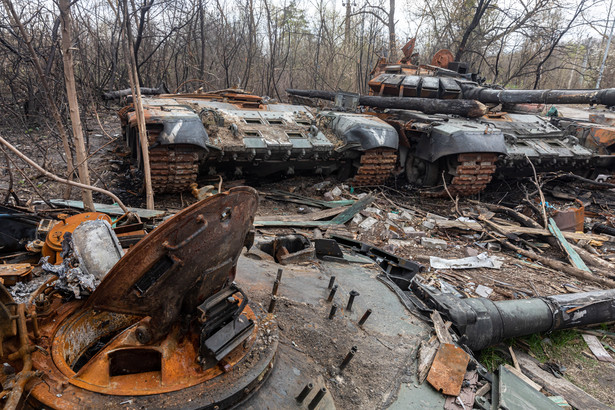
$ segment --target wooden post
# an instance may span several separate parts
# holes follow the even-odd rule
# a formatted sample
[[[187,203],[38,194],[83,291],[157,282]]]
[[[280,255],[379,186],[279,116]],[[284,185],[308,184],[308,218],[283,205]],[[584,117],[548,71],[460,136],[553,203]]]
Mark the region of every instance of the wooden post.
[[[146,194],[146,209],[154,209],[154,198],[151,180],[151,172],[149,158],[149,146],[146,129],[137,68],[136,60],[134,54],[130,48],[134,46],[130,26],[130,21],[128,11],[127,1],[123,0],[122,5],[124,16],[124,52],[125,56],[129,61],[129,75],[138,125],[139,136],[139,140],[141,148],[141,157],[143,162],[143,166]]]
[[[74,74],[74,69],[73,54],[71,45],[72,41],[70,32],[71,28],[71,24],[70,5],[69,0],[59,0],[59,5],[61,20],[62,34],[61,38],[64,73],[71,122],[76,153],[78,171],[80,183],[90,186],[89,172],[87,162],[87,157],[80,116]],[[91,190],[82,189],[82,197],[85,209],[89,211],[95,211]]]

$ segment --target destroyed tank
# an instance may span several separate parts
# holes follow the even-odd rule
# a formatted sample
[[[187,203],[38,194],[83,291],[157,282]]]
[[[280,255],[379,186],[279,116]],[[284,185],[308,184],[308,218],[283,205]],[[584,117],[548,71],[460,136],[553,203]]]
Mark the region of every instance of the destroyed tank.
[[[484,85],[484,79],[469,71],[467,64],[453,61],[453,55],[447,50],[439,51],[428,66],[409,63],[417,58],[410,47],[406,46],[404,58],[394,65],[380,60],[373,72],[373,78],[368,83],[371,96],[358,96],[358,104],[369,107],[380,117],[396,128],[400,139],[399,166],[410,183],[424,187],[440,187],[426,191],[436,195],[447,195],[442,179],[451,194],[470,195],[482,191],[496,174],[508,176],[528,176],[533,172],[528,160],[532,162],[537,171],[570,171],[581,174],[612,169],[614,161],[615,128],[610,133],[600,126],[600,131],[577,122],[568,122],[547,118],[539,114],[544,104],[594,104],[615,105],[615,89],[593,90],[507,90],[491,85]],[[334,93],[311,90],[286,90],[291,95],[329,99],[335,98]]]
[[[434,185],[439,182],[443,171],[448,174],[449,190],[462,194],[473,194],[483,189],[495,173],[507,176],[527,176],[533,172],[528,160],[540,171],[570,171],[586,175],[594,170],[607,170],[612,167],[615,138],[596,138],[595,134],[569,123],[563,124],[539,114],[545,104],[592,104],[615,105],[615,89],[593,90],[506,90],[494,85],[483,85],[484,79],[470,72],[467,64],[455,61],[449,50],[440,50],[432,60],[431,65],[423,66],[406,65],[403,60],[397,65],[379,64],[374,71],[374,78],[368,83],[372,94],[382,96],[433,98],[448,100],[473,100],[485,105],[489,112],[471,119],[455,115],[439,115],[429,116],[404,112],[390,112],[390,120],[402,134],[401,163],[410,182]]]
[[[391,173],[397,161],[398,134],[392,126],[376,116],[335,111],[318,112],[307,106],[278,103],[235,89],[214,92],[185,94],[170,94],[143,98],[145,121],[148,135],[152,182],[154,192],[178,192],[188,189],[200,173],[213,176],[223,174],[230,178],[261,177],[273,174],[291,175],[303,171],[325,175],[335,172],[343,176],[349,176],[354,165],[357,169],[356,182],[362,184],[381,184]],[[130,104],[119,111],[124,138],[131,150],[133,157],[142,168],[136,113]]]

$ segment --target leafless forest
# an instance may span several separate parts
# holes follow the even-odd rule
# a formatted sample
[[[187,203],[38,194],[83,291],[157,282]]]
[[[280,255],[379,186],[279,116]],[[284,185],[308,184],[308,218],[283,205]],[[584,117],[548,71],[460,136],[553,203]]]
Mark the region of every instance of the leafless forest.
[[[379,58],[397,59],[401,56],[399,49],[409,38],[415,37],[421,63],[429,63],[434,52],[443,48],[450,48],[458,59],[468,61],[490,82],[509,87],[546,88],[595,88],[615,12],[610,0],[529,0],[496,2],[492,0],[419,0],[402,3],[398,0],[339,3],[321,0],[300,1],[290,0],[132,0],[123,2],[83,0],[70,3],[69,49],[73,58],[77,95],[83,113],[88,113],[99,101],[101,92],[129,87],[127,52],[134,53],[140,84],[151,88],[165,84],[171,92],[236,86],[284,101],[286,87],[348,90],[365,93],[370,71]],[[63,38],[59,4],[51,1],[2,0],[0,23],[0,119],[11,125],[20,124],[27,128],[33,122],[45,126],[53,117],[49,101],[55,101],[60,111],[67,110],[61,42]],[[612,66],[607,58],[601,87],[615,87]],[[127,26],[130,30],[130,45],[123,33]]]

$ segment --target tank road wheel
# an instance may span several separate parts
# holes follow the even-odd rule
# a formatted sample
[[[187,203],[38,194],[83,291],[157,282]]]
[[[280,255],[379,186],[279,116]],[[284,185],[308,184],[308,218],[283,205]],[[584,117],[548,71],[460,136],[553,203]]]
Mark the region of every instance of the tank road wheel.
[[[396,150],[384,148],[378,148],[365,151],[360,159],[360,165],[355,176],[353,181],[356,186],[381,185],[391,176],[397,161],[397,155]]]
[[[435,162],[429,162],[421,159],[409,153],[405,165],[405,174],[408,182],[417,186],[423,187],[436,186],[438,181],[440,172],[440,167],[437,161]]]

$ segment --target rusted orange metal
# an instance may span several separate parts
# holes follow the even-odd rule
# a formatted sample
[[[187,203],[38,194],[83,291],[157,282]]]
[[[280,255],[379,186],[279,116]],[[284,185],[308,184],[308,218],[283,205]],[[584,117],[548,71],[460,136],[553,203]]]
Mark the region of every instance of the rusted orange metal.
[[[431,65],[440,67],[444,68],[448,68],[449,63],[455,60],[455,58],[451,51],[447,49],[441,49],[432,57]]]
[[[52,354],[37,352],[34,356],[35,369],[44,369],[47,377],[60,383],[64,380],[72,385],[85,390],[104,394],[126,396],[160,394],[184,389],[218,377],[225,372],[225,366],[235,367],[250,351],[260,329],[256,328],[250,338],[224,358],[224,367],[216,364],[204,369],[198,361],[199,351],[199,334],[182,332],[178,323],[163,340],[149,345],[140,344],[135,333],[141,317],[88,309],[82,310],[80,304],[72,304],[64,320],[48,323],[42,327],[43,341],[41,345]],[[112,336],[111,340],[86,363],[85,359],[89,348]],[[256,322],[257,318],[250,308],[246,307],[243,314]],[[32,394],[39,395],[42,391],[35,389]]]
[[[397,160],[397,154],[394,150],[377,148],[375,149],[368,150],[360,157],[360,166],[353,180],[357,186],[382,185],[391,176]]]
[[[0,277],[3,281],[3,284],[7,286],[11,286],[18,282],[23,282],[29,280],[32,276],[32,265],[28,263],[20,263],[16,264],[6,264],[0,265]]]
[[[58,215],[59,223],[55,224],[48,234],[42,249],[42,253],[43,257],[49,256],[48,262],[54,264],[60,264],[62,261],[60,254],[62,250],[62,242],[66,232],[73,232],[75,228],[83,222],[91,220],[105,220],[111,224],[111,219],[107,214],[96,212],[88,212],[70,216],[63,214]]]
[[[437,352],[427,377],[427,381],[437,390],[447,395],[456,396],[460,394],[461,388],[469,361],[469,355],[462,349],[452,344],[442,343]]]
[[[232,296],[241,310],[241,317],[254,323],[247,336],[219,361],[204,357],[201,325],[217,316],[198,316],[196,307],[210,296],[230,285],[234,278],[236,262],[252,224],[258,201],[257,191],[247,187],[238,187],[198,202],[161,224],[123,256],[86,302],[76,301],[57,305],[40,318],[40,336],[37,342],[38,349],[32,355],[34,368],[42,372],[43,382],[31,382],[30,404],[36,407],[59,408],[98,408],[123,406],[128,399],[133,407],[150,408],[223,408],[236,404],[256,389],[271,372],[278,342],[262,335],[275,335],[277,326],[271,315],[254,312],[236,292]],[[153,335],[149,340],[143,340],[143,328]],[[171,261],[171,266],[161,265],[160,261]]]
[[[556,210],[554,213],[553,218],[556,224],[560,230],[565,231],[582,232],[584,231],[585,209],[583,203],[579,200],[575,201],[580,205],[577,207],[571,207],[567,209],[563,210]]]

